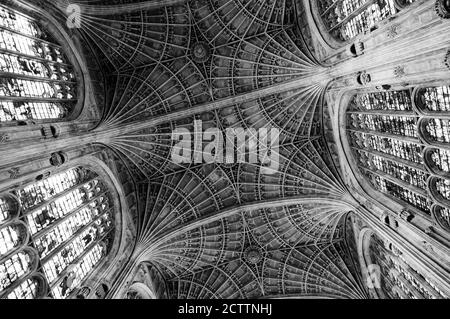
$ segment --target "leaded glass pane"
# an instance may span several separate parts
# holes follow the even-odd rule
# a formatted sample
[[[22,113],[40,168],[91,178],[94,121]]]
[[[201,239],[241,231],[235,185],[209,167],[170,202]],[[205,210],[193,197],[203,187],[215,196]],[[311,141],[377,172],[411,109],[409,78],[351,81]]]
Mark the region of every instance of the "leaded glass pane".
[[[419,90],[417,97],[418,104],[426,111],[433,112],[450,112],[450,86],[441,86],[439,87],[430,87]]]
[[[77,85],[74,71],[59,45],[55,44],[48,34],[42,31],[33,19],[7,8],[0,6],[1,21],[0,26],[0,123],[5,122],[31,120],[60,119],[68,116],[75,106],[77,93],[76,91]]]
[[[395,0],[319,0],[317,3],[321,17],[328,31],[333,36],[340,40],[346,41],[351,39],[364,32],[369,31],[379,22],[397,13],[398,9],[395,5]],[[406,0],[401,3],[402,7],[411,4],[415,0]]]

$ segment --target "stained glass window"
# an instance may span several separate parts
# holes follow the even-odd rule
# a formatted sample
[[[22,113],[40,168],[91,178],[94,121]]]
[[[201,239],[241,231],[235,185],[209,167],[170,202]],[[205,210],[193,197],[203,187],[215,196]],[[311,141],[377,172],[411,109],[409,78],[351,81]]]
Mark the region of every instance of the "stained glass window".
[[[448,231],[450,231],[450,210],[449,208],[438,205],[436,205],[434,209],[434,214],[437,221],[440,226]]]
[[[375,174],[368,174],[369,179],[374,187],[381,192],[390,195],[395,198],[399,199],[428,214],[431,214],[430,207],[431,209],[431,204],[424,193],[419,193],[416,189],[416,191],[410,189],[406,186],[396,181],[393,181]]]
[[[450,143],[450,121],[448,120],[433,118],[435,119],[429,119],[425,122],[426,124],[425,126],[426,136],[430,142],[449,143]]]
[[[77,101],[77,94],[76,89],[77,85],[74,70],[64,53],[62,47],[46,32],[42,29],[34,19],[23,14],[7,8],[0,5],[0,123],[5,122],[30,120],[59,119],[65,117],[71,112]]]
[[[434,184],[433,186],[437,191],[438,194],[442,196],[442,198],[448,201],[450,201],[450,180],[446,179],[438,179],[432,184]]]
[[[430,153],[431,166],[433,166],[437,167],[439,171],[446,173],[450,173],[450,151],[448,150],[436,149],[432,149]]]
[[[0,228],[0,256],[4,256],[9,252],[16,248],[18,248],[23,240],[27,232],[20,228],[24,225],[13,224],[13,225]]]
[[[42,280],[37,279],[37,277],[34,277],[27,279],[24,281],[10,293],[7,297],[9,299],[34,299],[37,297],[39,297],[38,292],[40,289],[41,284],[42,286]]]
[[[416,97],[416,102],[421,109],[425,111],[432,112],[450,112],[450,86],[440,86],[436,87],[429,87],[420,89]]]
[[[347,131],[350,145],[361,173],[365,176],[371,185],[380,192],[407,205],[428,218],[434,218],[445,230],[450,231],[450,224],[448,219],[450,208],[446,206],[450,203],[450,121],[446,117],[450,115],[449,94],[449,86],[437,86],[412,88],[407,90],[360,93],[351,98],[347,112]]]
[[[20,215],[11,221],[7,210],[14,206],[7,196],[0,197],[3,217],[11,222],[0,228],[0,298],[31,298],[42,297],[42,284],[49,288],[48,294],[54,298],[67,298],[98,267],[103,258],[107,254],[114,230],[114,219],[111,193],[107,186],[96,173],[82,167],[77,167],[52,175],[45,179],[30,184],[14,191],[21,210]],[[32,260],[39,260],[42,267],[42,274],[34,272]],[[21,251],[22,247],[29,235],[31,240],[25,251]],[[5,260],[2,256],[12,255]]]
[[[423,115],[416,111],[413,105],[413,93],[433,92],[437,90],[416,89],[407,90],[375,92],[356,94],[351,100],[347,113],[347,128],[350,144],[361,172],[366,176],[372,186],[381,192],[406,204],[431,217],[431,207],[436,201],[428,190],[428,180],[433,173],[445,173],[449,171],[449,159],[450,151],[438,148],[431,149],[423,143],[424,139],[448,144],[450,135],[447,131],[448,120],[434,117],[430,119],[422,120]],[[445,198],[450,197],[450,190],[445,180],[441,180],[433,186],[436,194],[440,194]],[[435,99],[441,99],[443,95],[434,95]],[[431,173],[429,167],[433,168]]]
[[[32,264],[31,261],[31,252],[20,252],[7,259],[5,262],[0,263],[0,294],[7,288],[28,273],[31,269]]]
[[[371,239],[369,249],[370,258],[372,263],[380,267],[381,274],[381,288],[388,297],[396,299],[430,299],[447,298],[435,285],[433,285],[427,277],[423,275],[409,264],[406,259],[402,257],[401,251],[395,246],[396,253],[386,248],[383,242],[378,236],[374,234]]]
[[[0,196],[0,227],[3,223],[4,224],[10,220],[13,217],[18,214],[19,209],[19,205],[16,199],[9,195],[4,196]]]
[[[372,29],[379,22],[397,13],[399,9],[398,5],[396,6],[395,0],[321,0],[317,2],[319,9],[319,13],[329,33],[337,39],[345,41],[353,38],[359,34]],[[407,5],[415,1],[413,0],[405,0],[401,5]]]

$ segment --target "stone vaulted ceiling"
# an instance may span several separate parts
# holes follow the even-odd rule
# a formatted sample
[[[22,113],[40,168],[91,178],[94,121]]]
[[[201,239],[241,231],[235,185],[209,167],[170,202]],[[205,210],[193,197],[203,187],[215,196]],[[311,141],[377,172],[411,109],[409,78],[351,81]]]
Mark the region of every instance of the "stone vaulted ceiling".
[[[107,144],[131,172],[138,189],[139,207],[135,258],[140,261],[148,261],[163,273],[171,298],[243,298],[286,295],[361,298],[366,296],[349,249],[346,216],[353,204],[333,165],[323,133],[323,118],[322,99],[327,83],[326,68],[320,65],[308,48],[297,25],[296,5],[290,0],[216,0],[170,1],[177,4],[166,7],[149,6],[139,1],[77,1],[85,4],[81,35],[97,53],[108,81],[107,108],[97,130],[112,129],[117,133]],[[195,119],[203,119],[203,128],[217,127],[223,130],[232,127],[256,128],[273,127],[280,129],[280,170],[270,176],[256,164],[232,164],[177,165],[171,161],[172,131],[177,128],[193,129]]]

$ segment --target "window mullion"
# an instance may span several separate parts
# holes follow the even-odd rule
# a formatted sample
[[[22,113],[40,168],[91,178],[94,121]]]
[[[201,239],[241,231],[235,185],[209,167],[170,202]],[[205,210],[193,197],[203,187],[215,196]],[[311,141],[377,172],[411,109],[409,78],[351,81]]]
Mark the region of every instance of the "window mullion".
[[[38,206],[32,206],[34,207],[21,215],[26,216],[27,216],[37,211],[43,207],[48,205],[57,200],[60,199],[74,191],[80,189],[86,184],[90,183],[98,179],[98,177],[94,177],[90,179],[85,181],[81,181],[81,183],[76,184],[60,193],[59,193],[55,196],[49,198],[49,199],[38,204]]]
[[[67,219],[75,215],[84,208],[88,207],[88,206],[101,197],[107,195],[107,191],[104,191],[88,201],[83,203],[82,205],[77,207],[70,212],[65,215],[61,218],[56,221],[52,224],[38,232],[33,235],[33,237],[35,240],[39,239],[44,236],[49,232],[53,230]]]
[[[428,194],[426,190],[420,188],[410,184],[391,175],[380,171],[376,169],[371,169],[366,167],[360,166],[360,169],[371,172],[372,173],[401,187],[426,198]]]
[[[3,101],[9,101],[13,102],[17,101],[20,102],[41,103],[66,103],[75,102],[78,100],[76,99],[65,99],[49,98],[37,97],[31,96],[33,97],[21,96],[4,96],[0,95],[0,100]]]
[[[423,277],[419,274],[409,265],[403,260],[401,258],[397,258],[396,260],[401,268],[402,268],[407,272],[416,280],[419,285],[421,285],[424,290],[431,295],[437,299],[441,299],[442,297]]]
[[[356,151],[362,151],[368,154],[375,155],[383,158],[387,160],[398,162],[405,166],[421,171],[428,174],[428,172],[424,166],[420,164],[400,158],[389,154],[384,153],[374,150],[365,149],[354,147],[350,148]]]
[[[78,256],[72,261],[70,265],[76,265],[87,255],[99,244],[103,242],[103,241],[109,234],[112,230],[111,230],[107,232],[106,231],[105,235],[95,241],[88,246],[83,252],[83,253]],[[60,282],[68,273],[68,268],[70,268],[71,267],[66,267],[58,276],[58,277],[53,280],[50,284],[51,289],[53,290],[53,289],[56,285],[60,283]]]
[[[349,114],[362,114],[366,115],[387,116],[402,116],[414,118],[418,118],[418,115],[409,111],[386,110],[352,110],[347,112]]]
[[[70,244],[74,242],[74,240],[78,238],[83,232],[93,226],[96,222],[97,221],[106,215],[107,213],[104,214],[99,216],[98,216],[87,224],[83,226],[69,237],[67,240],[59,244],[58,248],[54,250],[51,254],[47,255],[45,258],[41,259],[42,263],[42,264],[46,264],[50,259],[59,253],[64,249]]]
[[[33,60],[41,63],[45,63],[49,65],[57,66],[61,66],[66,68],[70,71],[72,70],[72,66],[70,64],[53,61],[40,57],[32,55],[29,55],[21,52],[13,51],[8,50],[0,47],[0,53],[2,54],[6,54],[12,56],[21,57],[29,60]]]
[[[22,254],[26,255],[29,253],[21,251],[11,256],[6,260],[2,261],[4,265],[10,261],[10,265],[6,267],[6,271],[9,275],[13,274],[18,277],[4,290],[0,292],[0,299],[9,294],[17,287],[29,277],[32,275],[34,269],[30,268],[31,264],[26,265],[22,265],[22,260],[18,257]],[[21,264],[21,269],[16,269],[17,263]],[[15,257],[17,257],[15,262],[13,261]],[[28,257],[33,258],[33,255]],[[35,258],[39,258],[36,255]],[[23,273],[20,275],[18,274]]]
[[[51,79],[46,77],[36,76],[24,75],[16,73],[4,72],[0,71],[0,77],[5,78],[11,78],[27,80],[35,82],[49,83],[53,84],[56,83],[56,84],[60,83],[70,85],[76,84],[77,83],[73,81],[59,80]],[[60,101],[61,99],[54,98],[53,100],[55,100]],[[41,98],[38,99],[42,100]]]
[[[321,15],[322,19],[323,18],[333,9],[338,5],[344,1],[345,0],[337,0],[331,4],[330,7],[327,8]]]
[[[339,28],[346,23],[361,13],[365,10],[371,5],[375,3],[378,0],[369,0],[358,8],[356,9],[349,15],[340,22],[330,29],[329,28],[329,32],[331,32]]]
[[[46,44],[53,48],[60,49],[62,49],[62,46],[59,45],[41,38],[37,38],[32,36],[13,29],[8,28],[0,25],[0,33],[2,29],[9,32],[20,36],[25,37],[34,41],[41,43]]]
[[[414,143],[420,146],[422,146],[421,142],[416,138],[404,135],[397,135],[389,133],[386,133],[378,131],[367,130],[355,128],[349,128],[348,131],[351,132],[356,132],[363,133],[380,137],[393,139],[401,141],[406,141],[412,143]]]

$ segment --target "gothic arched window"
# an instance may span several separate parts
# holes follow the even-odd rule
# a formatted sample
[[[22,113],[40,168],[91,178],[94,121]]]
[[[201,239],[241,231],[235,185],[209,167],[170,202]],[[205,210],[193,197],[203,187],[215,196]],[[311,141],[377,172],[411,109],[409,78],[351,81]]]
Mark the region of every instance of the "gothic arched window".
[[[388,297],[394,299],[439,299],[448,298],[430,280],[411,265],[403,255],[402,251],[391,244],[383,242],[375,233],[371,232],[366,232],[363,245],[363,253],[367,260],[365,260],[365,266],[374,266],[379,267],[378,273],[380,278],[372,278],[374,287],[379,293],[380,297]],[[369,274],[375,272],[373,267],[371,273],[369,270]]]
[[[126,294],[126,299],[156,299],[156,297],[153,291],[146,285],[142,283],[133,283],[135,284],[131,285]]]
[[[16,11],[0,5],[0,124],[5,122],[35,120],[60,119],[68,116],[74,108],[77,101],[77,83],[73,67],[64,53],[63,49],[51,35],[34,19]]]
[[[445,230],[450,231],[450,220],[449,216],[450,196],[450,86],[435,86],[433,87],[420,87],[408,90],[359,93],[353,97],[347,111],[347,129],[350,145],[360,170],[366,177],[374,188],[427,217],[433,217]]]
[[[319,9],[319,13],[323,21],[328,32],[334,37],[340,40],[345,41],[353,38],[362,32],[369,31],[376,26],[378,22],[397,13],[401,9],[414,2],[416,0],[318,0],[317,3]]]
[[[0,195],[0,298],[38,298],[48,296],[59,299],[68,297],[76,288],[80,288],[89,275],[97,268],[110,249],[114,234],[114,208],[110,190],[105,182],[94,172],[82,167],[75,167],[32,183],[5,195]]]

